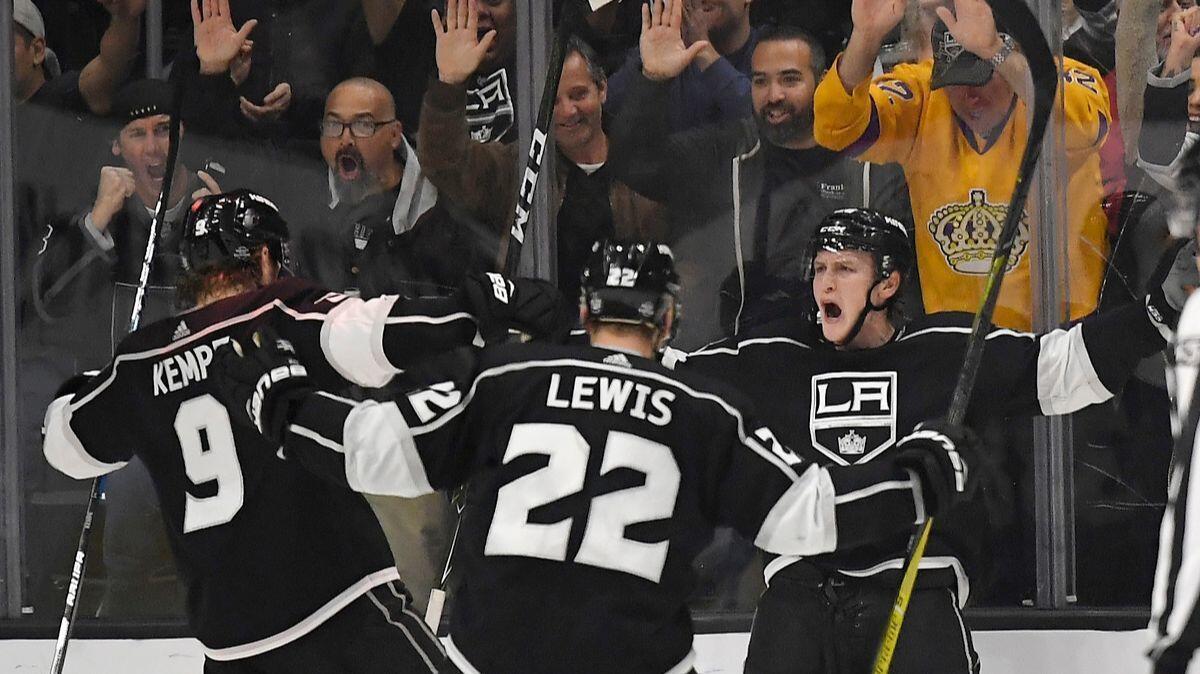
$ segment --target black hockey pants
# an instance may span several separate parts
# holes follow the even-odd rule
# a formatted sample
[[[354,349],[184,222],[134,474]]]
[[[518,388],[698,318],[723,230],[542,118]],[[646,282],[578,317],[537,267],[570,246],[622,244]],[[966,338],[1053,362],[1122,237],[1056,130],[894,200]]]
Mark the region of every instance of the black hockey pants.
[[[800,561],[777,572],[760,598],[752,629],[745,670],[746,674],[869,674],[895,595],[896,587],[886,587],[871,580],[829,576]],[[914,590],[891,666],[891,674],[978,674],[979,664],[969,633],[962,621],[954,591],[946,586]]]

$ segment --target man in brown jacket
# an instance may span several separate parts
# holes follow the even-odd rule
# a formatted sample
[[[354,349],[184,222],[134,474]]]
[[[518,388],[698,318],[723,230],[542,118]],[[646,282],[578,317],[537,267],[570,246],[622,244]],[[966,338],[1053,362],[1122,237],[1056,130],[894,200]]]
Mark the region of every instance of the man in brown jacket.
[[[601,123],[607,88],[605,75],[593,50],[576,37],[569,41],[552,120],[557,153],[556,182],[553,200],[557,218],[557,257],[559,287],[567,298],[578,296],[578,277],[593,242],[604,237],[668,240],[663,208],[613,179],[607,167],[609,139]],[[468,131],[465,106],[466,84],[483,59],[497,32],[477,36],[477,9],[474,2],[449,0],[445,20],[435,13],[438,79],[431,82],[424,98],[418,140],[418,156],[426,175],[444,197],[499,232],[506,232],[513,219],[518,192],[518,147],[514,144],[473,142]],[[507,241],[505,233],[499,251],[502,257]]]

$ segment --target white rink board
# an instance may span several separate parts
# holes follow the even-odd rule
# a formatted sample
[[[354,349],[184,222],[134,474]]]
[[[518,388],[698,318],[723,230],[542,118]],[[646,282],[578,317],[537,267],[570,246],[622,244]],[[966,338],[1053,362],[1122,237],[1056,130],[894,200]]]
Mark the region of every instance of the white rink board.
[[[1148,639],[1145,632],[1036,631],[976,632],[976,644],[983,661],[983,674],[1149,674],[1149,667],[1142,654]],[[141,641],[78,640],[71,643],[65,674],[199,674],[202,668],[202,658],[198,642],[188,639]],[[702,635],[697,638],[698,669],[701,674],[732,674],[740,672],[748,638],[746,634]],[[53,642],[48,640],[0,640],[0,674],[36,674],[48,671]],[[1200,674],[1200,664],[1191,668],[1190,674]]]

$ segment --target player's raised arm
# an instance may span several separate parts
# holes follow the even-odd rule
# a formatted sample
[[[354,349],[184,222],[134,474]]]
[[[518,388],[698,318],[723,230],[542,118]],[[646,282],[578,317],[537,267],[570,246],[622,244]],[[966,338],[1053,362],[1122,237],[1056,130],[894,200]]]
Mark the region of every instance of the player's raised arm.
[[[466,478],[466,464],[455,461],[453,449],[469,447],[456,439],[468,421],[466,411],[475,359],[472,353],[462,351],[441,357],[435,368],[446,375],[445,380],[395,398],[393,402],[354,401],[317,389],[291,343],[269,328],[263,328],[250,341],[223,346],[214,358],[213,375],[223,401],[230,410],[246,412],[237,418],[255,428],[274,447],[282,447],[285,456],[299,460],[308,470],[334,483],[367,494],[415,497],[458,484]],[[419,453],[414,437],[423,436]]]
[[[976,393],[972,407],[992,406],[1006,414],[1066,414],[1109,399],[1119,391],[1139,361],[1165,348],[1165,338],[1174,328],[1189,291],[1200,282],[1195,265],[1195,244],[1179,242],[1164,254],[1147,284],[1150,290],[1143,302],[1092,315],[1071,326],[1040,335],[997,330],[988,337],[982,368],[984,381],[989,377],[998,385],[985,387]]]
[[[457,293],[446,297],[409,298],[383,296],[367,300],[324,290],[294,279],[276,287],[278,320],[271,320],[311,366],[318,357],[344,379],[365,387],[380,387],[415,363],[452,348],[493,341],[507,334],[510,328],[542,338],[568,329],[554,286],[536,279],[510,279],[492,273],[469,276]],[[184,228],[182,254],[197,287],[191,289],[197,304],[275,283],[287,258],[288,225],[269,199],[245,189],[201,198],[192,204]]]

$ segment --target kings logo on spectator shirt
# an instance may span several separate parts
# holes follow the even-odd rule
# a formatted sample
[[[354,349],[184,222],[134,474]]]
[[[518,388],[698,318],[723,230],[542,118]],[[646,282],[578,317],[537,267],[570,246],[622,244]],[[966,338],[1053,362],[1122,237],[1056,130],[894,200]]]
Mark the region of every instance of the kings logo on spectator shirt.
[[[1008,203],[990,202],[988,192],[983,189],[971,189],[968,202],[947,204],[933,212],[928,223],[928,228],[948,266],[960,274],[986,276],[989,272],[996,246],[996,239],[1002,228],[1007,212]],[[1030,243],[1030,231],[1028,213],[1023,211],[1006,271],[1012,271],[1021,261]]]
[[[810,430],[812,445],[839,465],[850,465],[869,461],[896,443],[896,415],[897,373],[893,372],[840,372],[817,375],[812,378],[810,402]]]

